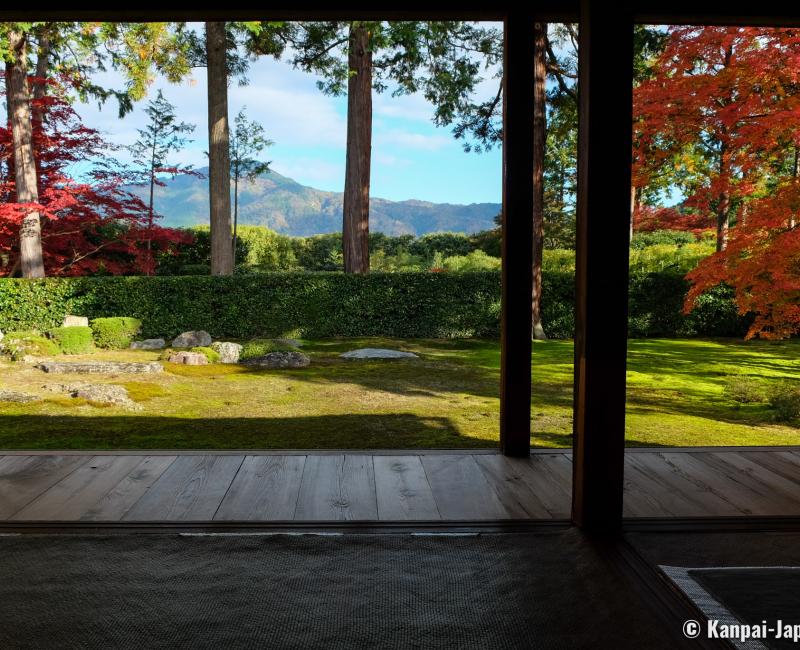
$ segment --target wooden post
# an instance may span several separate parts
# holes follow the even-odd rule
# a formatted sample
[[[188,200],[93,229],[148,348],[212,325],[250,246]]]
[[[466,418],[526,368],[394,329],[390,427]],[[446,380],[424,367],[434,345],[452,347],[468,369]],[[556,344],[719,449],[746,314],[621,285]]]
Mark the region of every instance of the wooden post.
[[[504,76],[503,177],[502,250],[501,376],[500,435],[501,450],[507,456],[528,456],[530,452],[531,348],[532,236],[534,152],[533,146],[534,84],[534,18],[531,12],[521,9],[510,12],[505,22]]]
[[[598,533],[614,533],[621,527],[624,470],[630,190],[631,185],[633,26],[631,16],[595,0],[582,0],[579,41],[579,129],[576,266],[576,328],[575,337],[573,521],[584,529]]]

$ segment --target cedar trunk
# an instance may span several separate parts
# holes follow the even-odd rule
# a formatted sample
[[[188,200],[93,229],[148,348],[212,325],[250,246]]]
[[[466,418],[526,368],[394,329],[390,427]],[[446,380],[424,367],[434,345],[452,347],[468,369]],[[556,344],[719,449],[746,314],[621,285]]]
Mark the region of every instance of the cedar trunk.
[[[372,56],[369,46],[370,35],[366,27],[351,24],[348,60],[349,67],[346,170],[343,203],[343,247],[344,269],[347,273],[367,273],[369,269],[369,210],[372,120]]]
[[[541,309],[542,281],[542,265],[544,234],[544,171],[546,147],[546,73],[547,23],[536,23],[534,31],[535,46],[534,59],[534,100],[533,123],[533,186],[534,190],[533,205],[533,252],[532,271],[533,275],[532,292],[532,337],[537,340],[542,340],[547,338],[543,327]]]
[[[230,168],[226,52],[226,31],[224,22],[206,22],[206,44],[208,87],[209,170],[210,225],[211,237],[211,275],[231,275],[233,271],[233,247],[231,228]]]
[[[17,32],[10,32],[8,38],[13,57],[8,77],[8,100],[13,142],[16,196],[17,203],[38,203],[37,177],[32,136],[31,98],[27,75],[27,43],[25,35]],[[20,263],[23,278],[39,278],[45,276],[42,247],[40,215],[38,211],[32,209],[24,216],[20,228]]]
[[[716,212],[716,251],[721,252],[727,247],[727,243],[729,226],[730,192],[726,189],[719,194]],[[719,166],[719,177],[722,179],[727,178],[729,163],[727,147],[724,143],[721,147]]]

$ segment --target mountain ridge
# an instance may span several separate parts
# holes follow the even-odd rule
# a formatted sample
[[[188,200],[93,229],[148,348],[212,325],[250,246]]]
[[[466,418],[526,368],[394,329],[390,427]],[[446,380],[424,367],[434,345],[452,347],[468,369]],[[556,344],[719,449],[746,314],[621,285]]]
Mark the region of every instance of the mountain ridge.
[[[239,199],[239,224],[244,225],[262,225],[285,235],[304,236],[341,231],[343,193],[315,189],[273,171],[260,176],[252,182],[240,180]],[[416,199],[396,201],[375,197],[370,200],[370,230],[391,235],[411,234],[416,236],[432,232],[447,231],[471,233],[494,228],[494,218],[501,209],[500,203],[480,203],[464,204],[438,203]],[[165,187],[156,187],[154,203],[156,212],[164,216],[159,224],[171,227],[185,227],[208,224],[208,180],[191,175],[181,175],[171,179],[164,179]],[[144,199],[147,194],[147,187],[127,188]],[[207,176],[207,167],[195,170]]]

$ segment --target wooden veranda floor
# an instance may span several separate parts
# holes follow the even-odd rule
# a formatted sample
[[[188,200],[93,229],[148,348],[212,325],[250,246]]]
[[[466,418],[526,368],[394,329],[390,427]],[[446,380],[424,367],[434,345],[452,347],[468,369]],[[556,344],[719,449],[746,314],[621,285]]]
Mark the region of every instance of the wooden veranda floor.
[[[534,452],[530,459],[510,459],[493,452],[348,452],[230,453],[108,452],[93,456],[74,452],[10,453],[0,456],[0,521],[42,521],[205,522],[216,521],[460,521],[526,519],[567,519],[570,511],[571,452],[550,450]],[[776,515],[800,515],[800,450],[785,448],[708,448],[700,450],[632,449],[626,456],[625,511],[626,517],[670,517]]]

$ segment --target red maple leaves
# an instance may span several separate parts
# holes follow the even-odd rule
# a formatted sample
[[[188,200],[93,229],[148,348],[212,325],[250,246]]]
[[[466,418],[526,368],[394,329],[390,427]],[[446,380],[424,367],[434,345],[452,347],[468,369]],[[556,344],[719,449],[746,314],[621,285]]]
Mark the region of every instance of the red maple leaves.
[[[157,253],[171,252],[177,244],[188,242],[191,238],[187,233],[149,223],[148,208],[139,198],[125,189],[128,178],[123,167],[108,154],[114,150],[98,131],[83,125],[57,82],[32,78],[31,83],[48,83],[48,95],[33,101],[32,107],[43,119],[33,121],[33,135],[39,183],[39,203],[35,205],[15,203],[10,129],[0,126],[0,161],[5,172],[0,180],[0,230],[0,255],[3,259],[0,275],[13,275],[18,265],[19,226],[24,215],[32,209],[40,211],[45,268],[48,275],[65,275],[151,273],[155,270]]]
[[[756,317],[747,337],[783,338],[800,331],[800,233],[796,224],[800,198],[798,182],[798,151],[800,147],[800,29],[671,26],[666,47],[654,66],[654,75],[634,90],[634,183],[643,186],[664,175],[688,194],[680,211],[639,216],[642,221],[671,222],[682,229],[716,228],[719,252],[704,261],[687,276],[693,285],[684,306],[689,312],[700,294],[723,281],[734,288],[739,311],[754,313]]]

